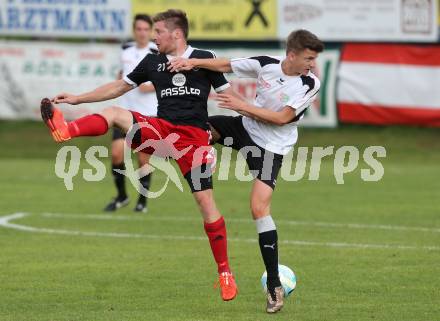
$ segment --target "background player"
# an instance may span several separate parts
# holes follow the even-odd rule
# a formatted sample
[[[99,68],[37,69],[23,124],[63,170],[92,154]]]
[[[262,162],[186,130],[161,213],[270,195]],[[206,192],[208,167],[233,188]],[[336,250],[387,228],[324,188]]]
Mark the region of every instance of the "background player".
[[[251,172],[258,171],[251,193],[251,211],[256,224],[261,252],[267,273],[267,301],[266,312],[271,313],[279,311],[283,305],[283,291],[278,274],[278,239],[276,227],[270,209],[272,196],[278,173],[282,163],[283,155],[287,154],[297,141],[297,123],[316,97],[320,86],[318,78],[312,73],[318,53],[323,51],[324,45],[315,35],[305,30],[298,30],[290,34],[287,40],[286,57],[263,56],[234,59],[186,59],[178,58],[170,62],[169,70],[189,70],[193,68],[203,68],[223,72],[234,72],[237,76],[257,79],[256,97],[253,105],[230,94],[219,94],[220,107],[234,110],[245,116],[214,116],[209,118],[214,140],[222,144],[225,137],[233,137],[232,148],[239,150],[244,147],[252,147],[254,152],[244,155]]]
[[[134,17],[133,24],[133,32],[134,42],[130,42],[123,45],[123,49],[121,55],[121,71],[119,77],[121,79],[130,73],[148,53],[157,53],[157,49],[154,43],[150,41],[153,23],[151,17],[145,14],[138,14]],[[121,207],[126,206],[129,201],[126,191],[125,184],[125,175],[114,169],[125,170],[124,157],[124,145],[125,133],[118,128],[113,127],[111,150],[112,172],[117,192],[117,196],[103,209],[106,211],[114,211]],[[119,102],[121,106],[129,110],[136,111],[144,115],[153,116],[157,116],[157,100],[154,88],[151,82],[145,82],[136,88],[121,96]],[[136,204],[134,208],[135,212],[147,212],[147,200],[146,196],[140,193]],[[151,173],[139,178],[140,183],[146,190],[150,189]],[[138,157],[139,169],[148,163],[148,155],[142,152],[137,152]]]
[[[136,132],[131,147],[138,147],[149,140],[156,140],[173,135],[178,137],[171,148],[179,151],[188,150],[182,155],[175,157],[181,171],[188,182],[204,219],[204,225],[218,269],[221,295],[225,301],[234,299],[237,293],[236,283],[229,267],[225,221],[216,206],[213,195],[211,174],[198,179],[198,185],[193,178],[202,172],[209,174],[211,160],[207,156],[210,149],[208,127],[207,100],[212,85],[218,91],[233,92],[223,74],[202,69],[183,73],[170,73],[165,66],[169,58],[179,56],[187,58],[213,58],[213,53],[195,49],[187,45],[188,29],[188,21],[185,13],[179,10],[170,10],[157,14],[154,18],[154,31],[155,41],[159,51],[159,55],[148,54],[132,72],[122,79],[104,85],[92,91],[79,95],[64,93],[58,95],[53,99],[53,103],[66,103],[74,105],[81,103],[103,101],[116,98],[147,81],[151,81],[155,88],[158,100],[158,118],[150,117],[136,112],[117,107],[106,108],[98,114],[89,115],[68,123],[66,123],[60,109],[54,108],[49,99],[43,99],[41,106],[42,116],[55,141],[60,142],[79,136],[96,136],[105,134],[110,126],[116,126],[126,132],[134,125],[146,125]],[[152,154],[152,150],[147,147],[146,152]],[[197,153],[201,150],[207,152]]]

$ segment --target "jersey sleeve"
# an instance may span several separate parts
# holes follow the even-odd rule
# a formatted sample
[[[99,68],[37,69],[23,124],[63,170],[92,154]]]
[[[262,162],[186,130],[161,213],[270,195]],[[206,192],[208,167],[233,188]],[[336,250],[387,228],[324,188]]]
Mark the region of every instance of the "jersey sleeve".
[[[250,57],[246,58],[239,58],[231,59],[231,66],[232,70],[238,77],[243,78],[258,78],[258,75],[261,70],[261,66],[258,60],[251,58],[253,57]]]
[[[149,55],[146,55],[144,59],[135,67],[133,71],[124,77],[123,78],[124,81],[134,87],[136,87],[145,82],[150,81],[148,71],[148,67]]]
[[[255,56],[253,57],[232,59],[231,62],[232,71],[240,78],[253,78],[257,79],[260,72],[264,66],[271,64],[279,64],[280,60],[278,58],[270,56]]]
[[[228,88],[230,87],[230,85],[223,73],[208,70],[207,73],[209,79],[214,89],[217,93],[223,91]],[[216,56],[213,52],[209,52],[213,55],[212,56],[208,58],[216,58]]]
[[[300,90],[295,92],[297,93],[288,98],[286,105],[294,109],[297,115],[304,112],[306,108],[308,108],[317,97],[320,87],[320,81],[315,77],[305,76],[301,76],[303,84]]]
[[[214,89],[217,93],[223,91],[231,86],[225,77],[224,74],[219,72],[209,71],[208,74],[208,76]]]

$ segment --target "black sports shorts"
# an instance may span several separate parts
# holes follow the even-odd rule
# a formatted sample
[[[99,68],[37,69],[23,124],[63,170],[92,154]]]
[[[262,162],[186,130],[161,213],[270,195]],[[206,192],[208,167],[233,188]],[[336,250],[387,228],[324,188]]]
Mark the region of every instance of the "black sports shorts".
[[[125,139],[126,135],[122,130],[116,127],[113,127],[112,141],[119,139]]]
[[[272,188],[273,190],[275,187],[277,177],[282,164],[283,155],[273,153],[259,146],[253,141],[244,127],[242,121],[242,116],[210,116],[208,122],[218,133],[222,137],[216,142],[225,146],[229,146],[236,150],[240,151],[246,160],[250,171],[253,175],[255,177]],[[230,138],[232,138],[232,144],[230,144]]]

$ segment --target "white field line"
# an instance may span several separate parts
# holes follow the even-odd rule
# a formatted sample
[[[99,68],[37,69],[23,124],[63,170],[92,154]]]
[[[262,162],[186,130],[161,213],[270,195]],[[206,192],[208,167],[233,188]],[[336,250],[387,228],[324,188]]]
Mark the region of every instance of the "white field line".
[[[11,215],[0,217],[0,226],[2,227],[28,232],[39,233],[56,234],[67,235],[84,236],[88,236],[128,238],[138,238],[161,239],[173,239],[196,240],[204,240],[207,239],[203,237],[177,236],[168,236],[143,234],[129,233],[119,233],[97,232],[89,232],[69,230],[56,229],[42,228],[27,226],[19,224],[10,223],[10,221],[23,218],[31,215],[27,213],[16,213]]]
[[[11,223],[10,221],[23,218],[31,215],[27,213],[16,213],[11,215],[0,217],[0,227],[8,228],[26,232],[67,235],[101,237],[128,238],[140,238],[162,240],[188,240],[205,241],[206,237],[189,236],[167,235],[137,234],[139,233],[117,233],[95,232],[89,232],[70,230],[40,228]],[[353,248],[376,249],[387,249],[410,250],[428,250],[439,251],[440,247],[436,246],[412,246],[393,244],[369,244],[353,243],[331,242],[299,241],[301,240],[282,240],[278,243],[282,244],[308,246],[320,246],[338,248]],[[235,238],[228,238],[228,241],[248,243],[256,243],[257,239]]]
[[[275,219],[275,222],[280,225],[292,225],[311,226],[329,228],[369,229],[386,230],[422,232],[440,233],[440,228],[416,227],[389,225],[364,224],[350,223],[341,223],[319,222],[288,220],[281,220]],[[193,221],[197,222],[201,219],[197,217],[179,216],[174,217],[166,216],[168,217],[150,216],[124,216],[100,214],[70,214],[48,213],[42,213],[41,216],[51,218],[74,219],[101,220],[112,220],[135,221]],[[227,222],[238,223],[253,223],[252,218],[246,219],[227,218]]]

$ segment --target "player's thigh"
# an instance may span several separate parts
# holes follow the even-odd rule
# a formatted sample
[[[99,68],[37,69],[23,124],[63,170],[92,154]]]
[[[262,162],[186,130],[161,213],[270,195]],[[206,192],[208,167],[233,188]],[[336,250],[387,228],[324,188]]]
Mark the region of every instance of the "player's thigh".
[[[99,113],[106,119],[109,126],[115,126],[119,128],[125,133],[126,133],[133,123],[133,117],[131,112],[123,108],[115,106],[111,106],[104,109]]]
[[[248,165],[249,169],[253,176],[270,187],[272,190],[275,189],[277,179],[282,163],[283,159],[283,155],[273,153],[262,148],[256,145],[241,149],[241,152],[245,158]]]
[[[127,133],[126,142],[129,147],[143,153],[152,155],[154,152],[156,156],[160,156],[163,152],[162,149],[166,149],[166,142],[167,132],[163,132],[162,120],[158,118],[143,115],[134,111],[130,111],[132,118],[132,125]]]
[[[252,188],[250,199],[250,205],[253,218],[256,219],[263,217],[270,214],[270,210],[273,192],[273,189],[268,184],[264,182],[259,179],[255,179]]]
[[[212,146],[209,145],[209,131],[196,127],[182,125],[184,126],[174,126],[169,129],[174,134],[178,134],[178,139],[173,144],[173,149],[175,150],[172,156],[176,161],[183,175],[185,176],[189,173],[194,176],[200,176],[200,178],[207,176],[204,178],[210,177],[212,173],[204,170],[202,174],[197,174],[197,169],[206,168],[206,163],[210,165],[213,161],[212,154]]]

